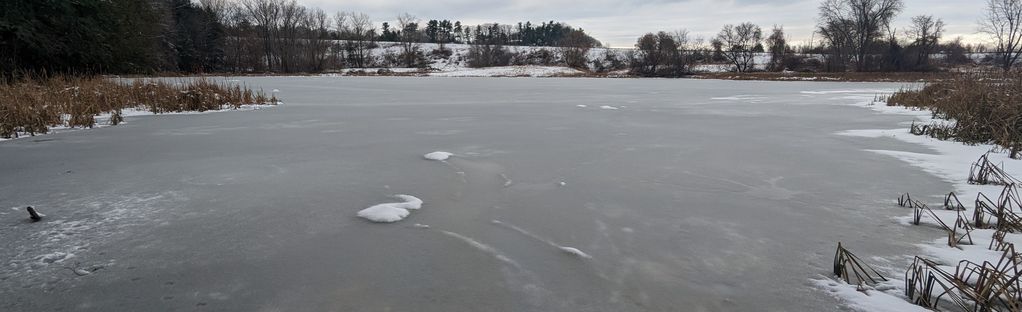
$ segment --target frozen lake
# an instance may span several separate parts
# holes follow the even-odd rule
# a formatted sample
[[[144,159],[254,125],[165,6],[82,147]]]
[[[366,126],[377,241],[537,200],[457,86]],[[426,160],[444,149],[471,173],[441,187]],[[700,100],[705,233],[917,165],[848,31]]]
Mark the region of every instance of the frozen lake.
[[[641,79],[389,78],[282,77],[240,79],[251,86],[279,90],[284,106],[256,111],[130,118],[125,125],[0,142],[0,311],[78,310],[95,311],[185,310],[266,311],[815,311],[840,309],[841,304],[809,281],[829,272],[838,240],[861,255],[887,257],[900,264],[915,243],[932,239],[937,232],[898,226],[892,218],[907,213],[891,204],[899,193],[950,189],[946,183],[900,161],[864,149],[928,150],[896,141],[834,135],[844,130],[897,128],[905,118],[849,105],[869,100],[879,92],[896,90],[902,84]],[[425,204],[401,222],[380,225],[355,216],[361,209],[395,200],[397,193],[420,197]],[[32,205],[48,216],[41,223],[28,223],[24,207]],[[446,161],[425,160],[422,155],[438,150],[455,154]],[[566,252],[559,247],[572,247],[592,258]],[[78,277],[82,268],[96,272]]]

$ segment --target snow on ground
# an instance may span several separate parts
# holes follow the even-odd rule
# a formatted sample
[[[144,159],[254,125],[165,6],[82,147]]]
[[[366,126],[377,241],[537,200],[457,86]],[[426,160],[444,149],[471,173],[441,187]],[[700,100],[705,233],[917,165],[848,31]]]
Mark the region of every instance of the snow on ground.
[[[837,135],[872,138],[892,138],[908,143],[927,147],[934,153],[922,153],[888,150],[868,150],[875,153],[892,157],[905,162],[952,184],[953,190],[933,190],[934,194],[917,194],[943,196],[948,192],[953,191],[971,212],[973,201],[980,192],[996,198],[1004,186],[990,185],[974,185],[967,182],[971,165],[988,152],[990,161],[1003,167],[1005,171],[1016,177],[1022,177],[1022,161],[1011,159],[996,146],[984,144],[980,145],[966,145],[958,142],[938,140],[927,136],[919,136],[909,133],[908,125],[914,122],[923,124],[942,123],[948,121],[933,119],[930,111],[888,105],[863,98],[860,106],[872,109],[878,113],[903,115],[910,119],[902,123],[903,127],[892,129],[873,129],[841,131]],[[903,275],[897,274],[888,277],[893,279],[882,288],[868,290],[864,293],[857,290],[855,286],[828,279],[813,281],[816,285],[846,302],[854,309],[864,311],[928,311],[905,301]],[[993,239],[994,229],[975,229],[971,234],[974,244],[948,247],[946,237],[936,238],[932,241],[918,244],[922,256],[942,264],[944,270],[954,272],[956,266],[962,259],[978,263],[988,261],[996,263],[1004,253],[997,251],[991,251],[988,247]],[[926,203],[933,208],[934,215],[946,224],[955,224],[959,212],[941,209],[941,203]],[[937,220],[925,213],[919,223],[924,226],[939,227]],[[862,90],[827,92],[802,92],[806,94],[829,94],[856,93]],[[912,226],[912,215],[896,218],[903,225]],[[1022,241],[1022,234],[1007,234],[1005,241]],[[906,266],[897,270],[908,270]]]
[[[813,284],[820,288],[825,290],[831,295],[843,301],[850,307],[856,310],[874,312],[911,312],[915,311],[924,312],[931,310],[910,303],[903,298],[891,295],[885,292],[873,289],[867,289],[864,291],[859,291],[857,286],[847,284],[842,281],[836,281],[828,278],[812,279]]]
[[[121,110],[121,115],[124,119],[121,123],[127,123],[134,117],[164,115],[190,115],[211,113],[229,111],[250,111],[274,107],[277,105],[267,104],[249,104],[247,105],[242,105],[238,108],[227,108],[219,110],[195,111],[174,112],[154,113],[141,107],[137,108],[126,108]],[[95,124],[94,128],[101,128],[111,126],[110,120],[112,116],[112,111],[94,116]],[[55,126],[50,128],[48,133],[58,133],[81,130],[91,128],[74,128],[66,126]],[[33,136],[27,133],[19,132],[16,138],[0,138],[0,142],[8,140],[20,139],[45,135],[37,133]],[[64,116],[66,123],[70,116]]]
[[[461,68],[450,70],[429,73],[429,76],[440,77],[551,77],[573,75],[583,74],[583,72],[573,68],[552,66],[541,66],[527,65],[525,66],[504,66],[480,68]]]
[[[438,151],[430,153],[424,155],[423,157],[428,160],[443,161],[449,159],[453,154],[448,152]]]
[[[479,68],[469,68],[468,63],[468,56],[471,45],[465,44],[445,44],[444,48],[451,51],[450,56],[442,57],[440,53],[435,53],[441,46],[431,43],[421,43],[416,45],[428,59],[429,64],[424,68],[375,67],[342,69],[337,73],[343,75],[376,74],[406,74],[442,77],[551,77],[583,74],[583,71],[562,66],[525,65]],[[596,61],[607,64],[608,55],[617,60],[628,60],[633,49],[611,48],[600,47],[590,49],[587,54],[590,69],[596,69]],[[534,55],[545,54],[553,58],[547,64],[563,64],[559,47],[528,46],[503,46],[512,53],[519,55],[533,54]],[[379,42],[379,47],[373,49],[369,52],[377,59],[391,59],[402,53],[401,44],[392,42]],[[691,69],[697,73],[717,73],[734,71],[735,65],[727,63],[718,63],[714,64],[694,64]],[[770,53],[755,53],[754,58],[754,68],[761,70],[765,69],[771,58]],[[610,76],[627,76],[627,70],[610,71]],[[823,58],[814,54],[813,58]]]
[[[408,195],[395,195],[394,197],[399,198],[405,202],[378,204],[362,210],[357,213],[357,216],[367,219],[373,222],[382,223],[393,223],[404,219],[410,214],[410,210],[417,210],[421,208],[423,201],[416,197]]]

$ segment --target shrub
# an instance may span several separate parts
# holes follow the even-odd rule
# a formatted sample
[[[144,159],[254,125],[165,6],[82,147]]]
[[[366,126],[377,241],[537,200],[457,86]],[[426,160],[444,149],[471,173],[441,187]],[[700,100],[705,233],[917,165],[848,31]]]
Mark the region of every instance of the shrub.
[[[1015,72],[1009,73],[969,73],[959,74],[950,79],[931,83],[918,90],[902,90],[892,95],[888,100],[888,105],[895,105],[927,109],[931,110],[935,118],[948,120],[948,122],[922,126],[914,126],[913,132],[940,138],[949,138],[969,144],[992,143],[1007,149],[1013,158],[1019,158],[1022,147],[1022,74]]]

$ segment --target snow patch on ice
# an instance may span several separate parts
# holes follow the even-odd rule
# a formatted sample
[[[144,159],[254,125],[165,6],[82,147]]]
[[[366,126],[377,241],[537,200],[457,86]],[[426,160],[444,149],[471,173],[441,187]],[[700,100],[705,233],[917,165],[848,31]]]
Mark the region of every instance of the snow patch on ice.
[[[576,248],[572,247],[561,246],[559,249],[566,253],[582,258],[587,259],[592,259],[592,256],[589,255]]]
[[[364,218],[373,222],[382,223],[391,223],[403,220],[410,214],[409,210],[415,210],[420,209],[423,203],[421,199],[408,195],[394,195],[405,202],[393,203],[385,203],[372,206],[364,209],[358,212],[356,216]]]
[[[453,154],[448,152],[438,151],[434,152],[432,152],[424,155],[423,157],[428,160],[443,161],[448,159],[453,156]]]
[[[620,108],[613,106],[608,105],[604,105],[599,107],[602,109],[609,110],[617,110]]]

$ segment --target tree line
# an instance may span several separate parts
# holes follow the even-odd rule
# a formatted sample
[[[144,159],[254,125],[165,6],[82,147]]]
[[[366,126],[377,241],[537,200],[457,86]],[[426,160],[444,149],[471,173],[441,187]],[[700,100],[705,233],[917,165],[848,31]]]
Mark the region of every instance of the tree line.
[[[937,54],[944,55],[943,64],[956,65],[971,63],[970,52],[986,50],[984,46],[963,45],[961,37],[942,42],[946,24],[939,18],[929,15],[914,16],[909,27],[898,29],[891,24],[904,9],[903,0],[823,0],[819,7],[818,23],[814,32],[822,38],[820,45],[796,47],[789,45],[782,26],[774,26],[766,37],[760,26],[750,23],[723,26],[719,33],[710,40],[708,48],[697,43],[691,47],[687,31],[648,33],[637,40],[631,63],[632,72],[644,76],[677,76],[689,73],[691,65],[701,62],[727,62],[738,72],[754,70],[756,53],[769,53],[769,60],[762,69],[774,71],[825,71],[832,72],[855,71],[863,72],[924,71],[939,70],[932,57]],[[985,0],[985,14],[980,20],[980,30],[994,39],[994,59],[988,60],[1009,71],[1022,54],[1022,0]]]
[[[365,14],[354,12],[330,13],[289,0],[8,0],[0,4],[0,65],[5,77],[21,72],[132,73],[185,72],[318,72],[341,68],[394,67],[426,67],[432,58],[451,57],[446,43],[470,44],[467,64],[476,67],[516,64],[556,64],[594,71],[627,70],[639,76],[679,76],[691,73],[695,63],[727,63],[735,71],[769,70],[782,71],[926,71],[939,69],[931,57],[939,52],[947,56],[941,62],[953,64],[972,62],[967,52],[981,48],[964,45],[959,38],[944,40],[945,24],[939,17],[924,15],[912,17],[910,26],[899,29],[891,24],[904,9],[904,0],[821,0],[815,33],[821,39],[818,45],[792,46],[780,25],[766,30],[752,23],[726,25],[710,40],[692,39],[685,30],[651,32],[638,37],[633,50],[623,55],[607,52],[593,60],[590,50],[603,45],[582,29],[558,22],[465,25],[459,21],[433,19],[425,21],[405,13],[390,21],[378,23]],[[985,0],[985,15],[981,18],[980,29],[994,39],[995,63],[1010,70],[1022,54],[1022,0]],[[540,50],[514,56],[505,46],[552,46],[554,51]],[[421,43],[438,44],[439,49],[422,50]],[[764,65],[755,63],[764,53],[770,56]]]
[[[365,14],[354,12],[328,13],[319,8],[304,6],[292,0],[6,0],[0,7],[0,65],[6,76],[17,72],[145,73],[168,72],[317,72],[342,67],[397,66],[421,66],[427,52],[418,50],[418,43],[450,43],[540,46],[557,46],[570,37],[581,33],[591,46],[600,46],[599,42],[580,29],[558,22],[504,24],[464,25],[459,21],[441,20],[422,21],[408,14],[399,15],[395,24],[384,22],[379,26]],[[402,53],[385,59],[374,57],[370,51],[379,46],[379,42],[401,42]]]

